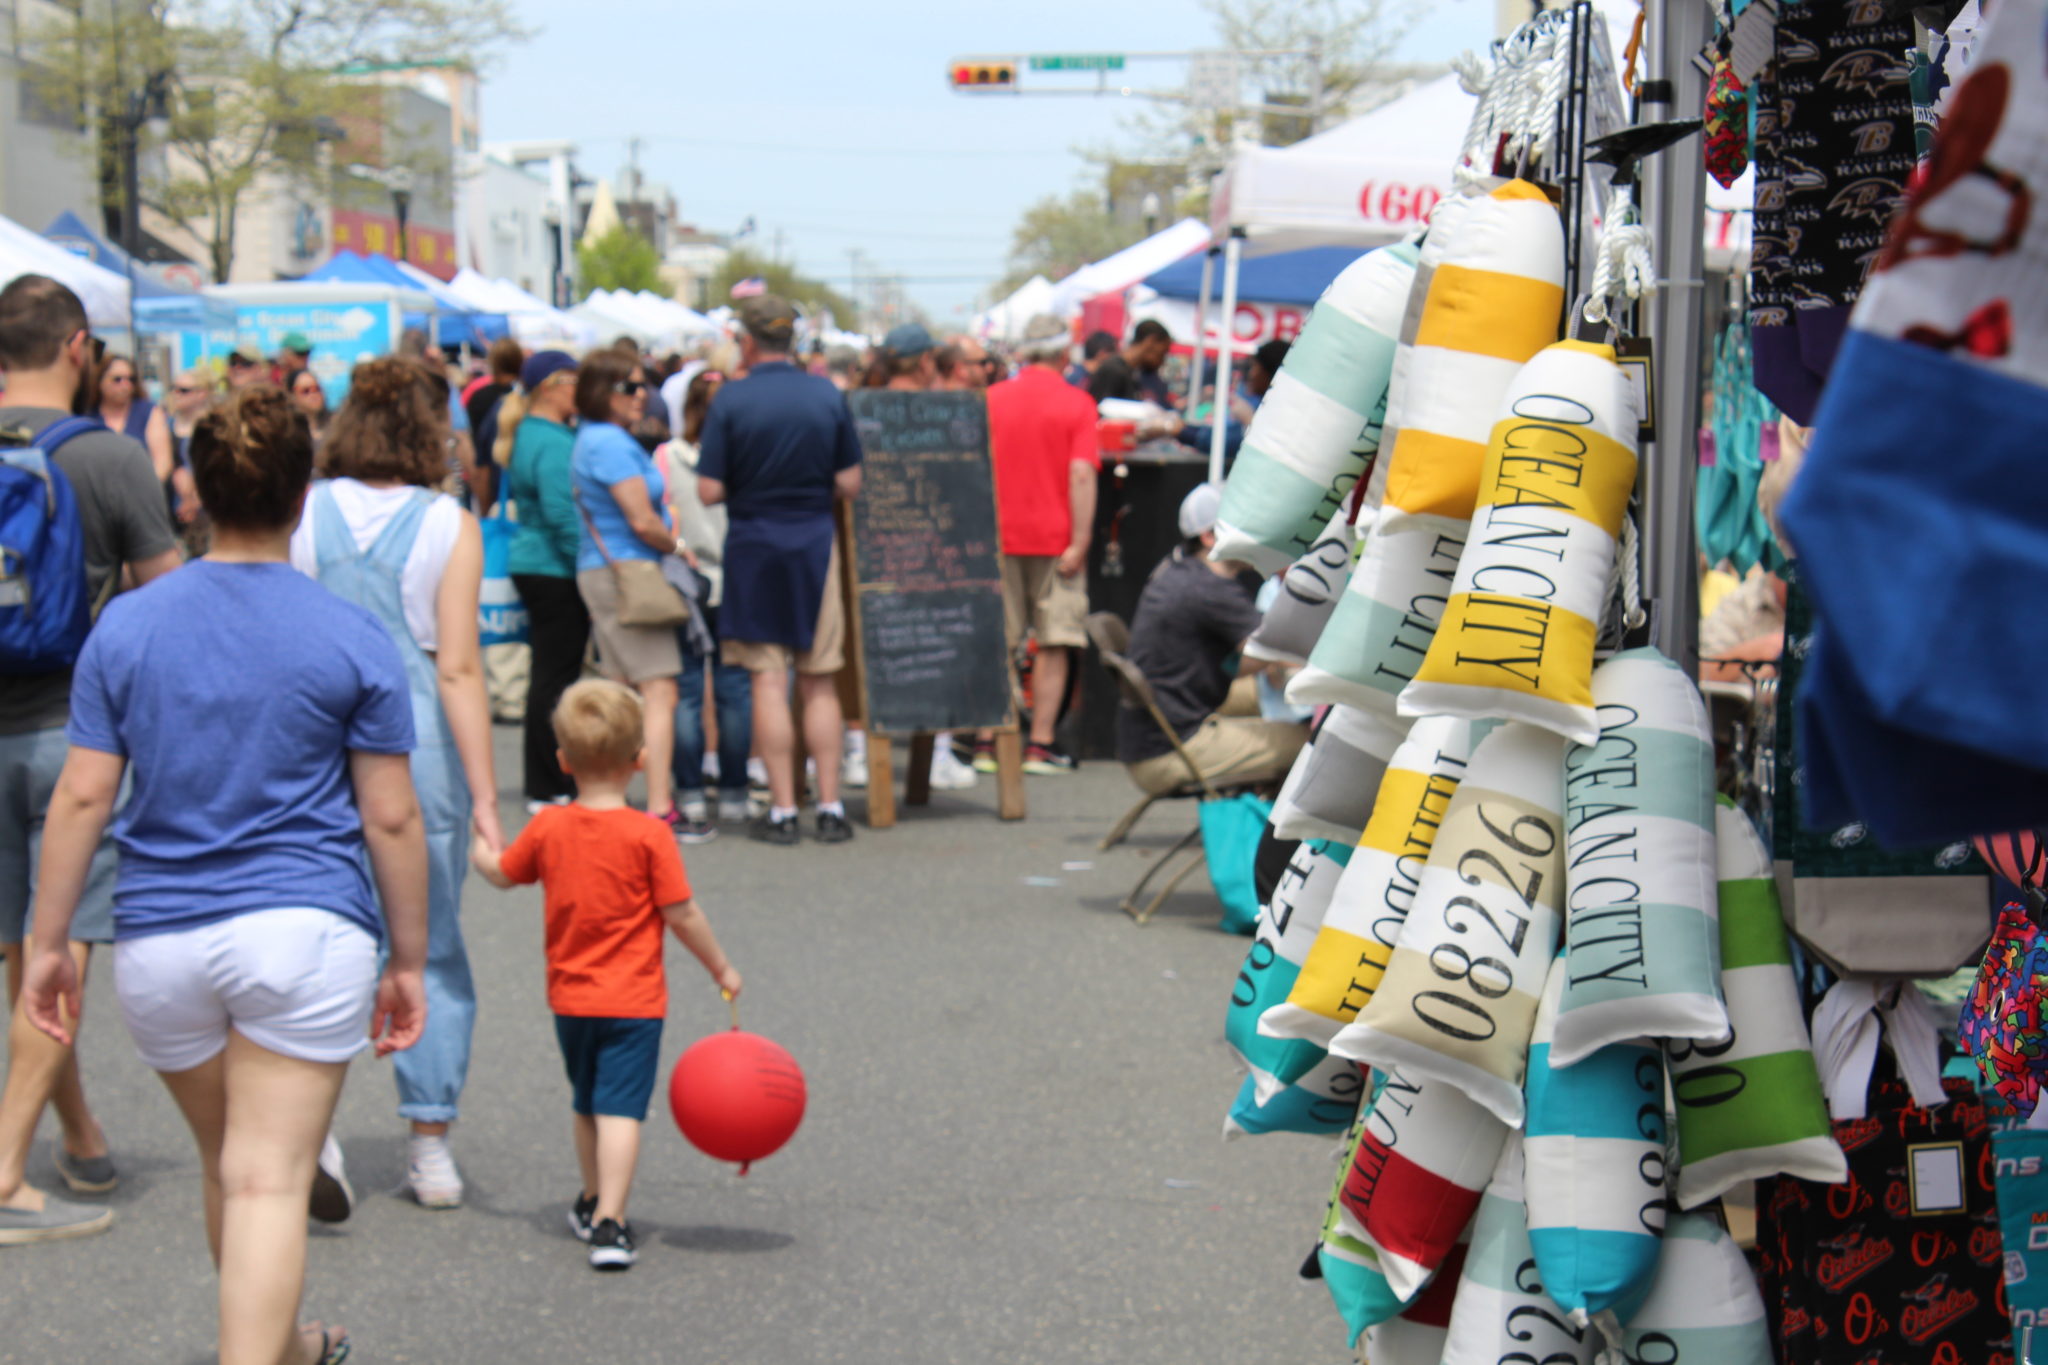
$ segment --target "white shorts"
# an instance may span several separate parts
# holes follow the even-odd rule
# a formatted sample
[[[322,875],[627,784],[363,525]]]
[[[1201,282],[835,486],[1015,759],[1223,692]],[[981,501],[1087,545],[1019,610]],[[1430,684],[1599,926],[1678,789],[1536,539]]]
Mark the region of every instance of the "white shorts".
[[[141,1059],[154,1070],[179,1073],[205,1063],[224,1049],[230,1027],[264,1048],[298,1060],[346,1062],[366,1045],[379,971],[379,947],[373,935],[338,914],[321,909],[291,908],[245,913],[193,928],[116,941],[114,953],[117,997]]]

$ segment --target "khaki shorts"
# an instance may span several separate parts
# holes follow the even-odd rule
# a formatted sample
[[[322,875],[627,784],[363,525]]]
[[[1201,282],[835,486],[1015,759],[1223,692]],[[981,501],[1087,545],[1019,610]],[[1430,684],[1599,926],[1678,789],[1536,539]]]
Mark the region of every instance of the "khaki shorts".
[[[681,671],[681,655],[677,627],[624,626],[618,620],[618,594],[616,582],[608,566],[579,572],[576,582],[591,619],[593,636],[597,646],[599,671],[607,677],[635,685],[652,680],[677,677]]]
[[[1212,716],[1181,743],[1188,756],[1211,783],[1225,785],[1268,779],[1276,783],[1284,778],[1308,737],[1307,724]],[[1193,780],[1180,754],[1171,752],[1126,766],[1131,778],[1143,791],[1157,794],[1171,791]]]
[[[799,652],[781,644],[727,639],[721,643],[722,662],[741,667],[752,673],[786,671],[793,666],[798,673],[807,675],[836,674],[845,664],[845,620],[840,553],[836,541],[829,558],[825,592],[809,649]]]
[[[1084,624],[1088,611],[1085,573],[1068,578],[1057,573],[1055,556],[1005,556],[1002,561],[1002,582],[1007,642],[1014,651],[1028,630],[1035,635],[1040,647],[1084,648],[1087,643]]]

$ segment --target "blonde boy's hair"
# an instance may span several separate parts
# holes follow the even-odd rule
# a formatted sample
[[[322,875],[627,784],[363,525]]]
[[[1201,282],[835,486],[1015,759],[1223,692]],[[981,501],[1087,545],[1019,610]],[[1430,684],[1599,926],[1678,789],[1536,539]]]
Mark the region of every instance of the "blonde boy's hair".
[[[564,692],[551,718],[557,741],[572,767],[591,773],[614,772],[629,768],[644,746],[643,705],[637,692],[610,680],[592,679],[576,682]]]

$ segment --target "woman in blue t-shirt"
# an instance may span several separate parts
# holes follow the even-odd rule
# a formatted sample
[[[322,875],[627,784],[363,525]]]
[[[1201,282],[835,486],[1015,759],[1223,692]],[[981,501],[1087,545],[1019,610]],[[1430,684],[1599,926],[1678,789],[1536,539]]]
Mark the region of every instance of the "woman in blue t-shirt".
[[[657,561],[682,549],[667,514],[662,468],[629,432],[645,412],[646,386],[637,363],[617,350],[599,350],[583,358],[575,386],[576,408],[581,418],[570,466],[583,530],[577,560],[577,585],[590,614],[601,672],[638,689],[645,705],[645,749],[654,758],[645,764],[648,812],[674,826],[680,819],[672,800],[671,754],[681,656],[675,628],[625,625],[619,621],[619,595],[610,563],[636,560]]]
[[[379,1056],[411,1047],[426,1020],[427,853],[407,755],[415,741],[406,674],[396,647],[376,618],[292,569],[287,550],[312,474],[311,432],[281,391],[249,389],[199,423],[189,447],[198,491],[215,528],[211,554],[107,606],[76,664],[68,757],[48,809],[24,991],[29,1019],[50,1035],[67,1040],[80,1003],[80,985],[65,941],[94,848],[110,818],[121,857],[115,896],[116,994],[139,1054],[161,1074],[201,1150],[208,1241],[219,1271],[221,1359],[333,1363],[348,1352],[340,1330],[293,1323],[304,1282],[307,1213],[320,1151],[349,1060],[372,1040]],[[133,791],[113,815],[125,774]],[[379,938],[388,940],[388,961],[379,973]]]

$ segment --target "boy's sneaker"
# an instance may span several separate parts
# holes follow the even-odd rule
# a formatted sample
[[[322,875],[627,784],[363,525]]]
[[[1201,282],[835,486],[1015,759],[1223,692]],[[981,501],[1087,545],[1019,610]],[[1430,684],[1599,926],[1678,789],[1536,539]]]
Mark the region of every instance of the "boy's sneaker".
[[[590,1235],[589,1262],[593,1269],[604,1271],[621,1271],[631,1268],[637,1257],[630,1226],[614,1219],[607,1218],[596,1224]]]
[[[997,773],[999,769],[993,742],[976,742],[971,767],[977,772],[991,774]]]
[[[843,814],[832,812],[820,812],[816,818],[816,837],[819,842],[832,844],[850,841],[854,836],[853,828]]]
[[[718,836],[718,828],[707,820],[700,818],[694,819],[684,816],[672,827],[680,843],[688,845],[700,845],[710,842]]]
[[[407,1183],[417,1202],[423,1207],[434,1209],[458,1208],[463,1201],[464,1187],[446,1137],[416,1135],[409,1138]]]
[[[794,846],[800,842],[800,834],[797,817],[793,815],[779,819],[765,814],[755,820],[749,828],[749,837],[758,842],[781,846]]]
[[[346,1177],[342,1150],[331,1132],[326,1137],[319,1155],[309,1201],[309,1216],[316,1221],[328,1224],[340,1224],[351,1216],[354,1199],[352,1188]]]
[[[751,812],[748,798],[743,794],[720,796],[717,808],[717,818],[720,823],[742,823],[749,819]]]
[[[598,1201],[595,1195],[579,1194],[568,1215],[568,1221],[573,1234],[578,1240],[587,1243],[591,1242],[594,1230],[593,1220]]]
[[[1036,775],[1070,775],[1077,767],[1075,758],[1051,746],[1035,744],[1027,745],[1022,766],[1024,773]]]

